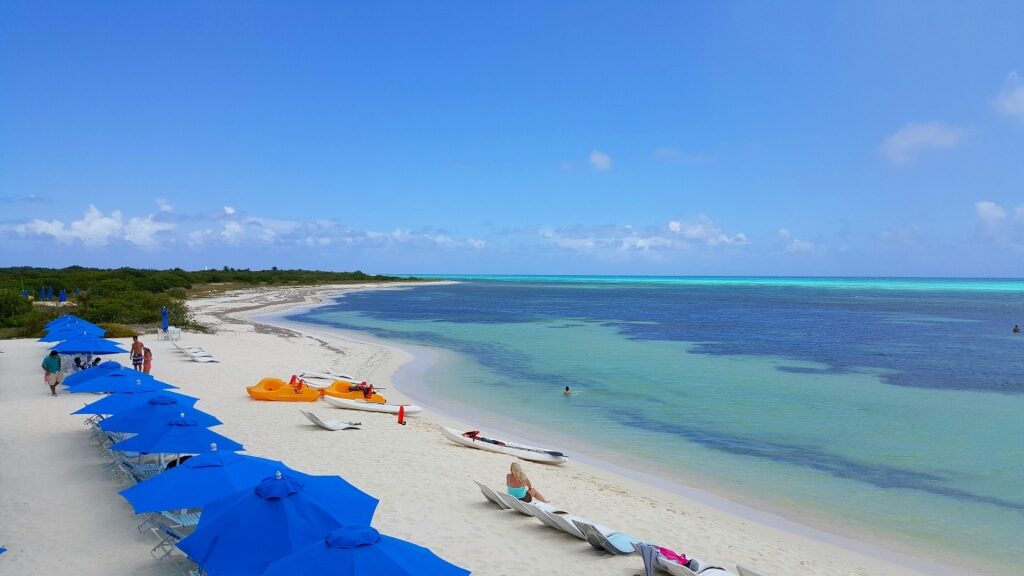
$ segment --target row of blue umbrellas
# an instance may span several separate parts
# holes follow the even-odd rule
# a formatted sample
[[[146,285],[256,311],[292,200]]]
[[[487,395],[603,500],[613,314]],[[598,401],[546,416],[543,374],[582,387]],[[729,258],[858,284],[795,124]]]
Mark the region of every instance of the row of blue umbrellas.
[[[50,349],[62,354],[77,354],[104,355],[128,352],[113,341],[103,338],[106,332],[102,327],[72,315],[68,314],[51,321],[45,325],[46,335],[39,339],[40,342],[58,342]]]
[[[66,378],[70,392],[105,392],[110,394],[74,412],[78,414],[107,415],[98,425],[103,431],[135,434],[112,445],[111,450],[158,454],[198,454],[178,465],[121,492],[137,513],[194,508],[203,509],[196,531],[178,543],[178,547],[211,576],[308,574],[313,575],[417,575],[462,576],[470,573],[441,559],[424,547],[377,533],[370,525],[378,501],[338,476],[313,476],[291,469],[282,462],[238,453],[244,446],[207,428],[221,424],[216,417],[195,408],[196,398],[173,391],[176,387],[110,361]]]
[[[54,296],[52,287],[40,287],[39,300],[53,300]],[[58,302],[66,302],[68,298],[69,294],[66,289],[60,289],[57,296]],[[31,293],[27,290],[22,290],[21,295],[27,299]],[[75,292],[76,296],[81,296],[80,289],[76,288]]]

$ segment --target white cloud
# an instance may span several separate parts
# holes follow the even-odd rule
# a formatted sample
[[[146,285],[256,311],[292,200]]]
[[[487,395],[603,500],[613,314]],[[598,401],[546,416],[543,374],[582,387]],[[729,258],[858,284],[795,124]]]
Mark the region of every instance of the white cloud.
[[[726,247],[742,247],[751,243],[745,233],[727,234],[707,216],[700,215],[691,221],[670,221],[665,227],[645,227],[639,230],[630,225],[594,227],[580,227],[558,230],[551,228],[543,228],[538,231],[538,236],[547,243],[562,249],[593,255],[608,260],[624,260],[636,254],[652,260],[661,260],[673,253],[690,252],[702,249],[709,252]]]
[[[1011,72],[1008,76],[1003,88],[999,95],[995,98],[994,105],[996,110],[1005,115],[1024,121],[1024,81],[1019,74],[1015,72]]]
[[[814,242],[802,240],[795,238],[784,246],[784,252],[789,253],[811,253],[821,251],[822,247]]]
[[[989,201],[980,201],[975,204],[975,209],[977,217],[984,223],[996,224],[1005,220],[1007,215],[1005,209],[996,203]]]
[[[751,243],[743,232],[730,236],[724,233],[721,227],[704,214],[700,214],[691,222],[673,221],[668,222],[668,230],[690,241],[702,242],[709,246],[742,246]]]
[[[169,223],[154,221],[152,213],[145,218],[132,217],[124,229],[124,239],[138,246],[145,248],[155,248],[159,246],[159,243],[155,237],[158,233],[173,230],[176,225]]]
[[[235,221],[230,221],[224,223],[221,233],[221,237],[230,244],[238,244],[244,235],[244,230],[241,224]]]
[[[273,229],[268,227],[264,227],[261,231],[259,235],[260,240],[267,243],[272,243],[275,241],[277,234]]]
[[[210,229],[206,229],[202,230],[191,231],[187,236],[187,240],[186,241],[189,246],[194,248],[202,246],[207,242],[209,238],[213,236],[214,231]]]
[[[607,171],[611,169],[613,164],[612,158],[607,154],[596,149],[591,151],[589,158],[589,162],[592,168],[598,171]]]
[[[80,241],[87,246],[105,246],[112,238],[117,236],[123,229],[122,214],[118,211],[112,212],[108,217],[93,205],[89,205],[82,219],[74,221],[67,226],[60,220],[45,221],[36,219],[29,223],[16,226],[15,230],[22,235],[48,235],[63,243],[70,243],[76,240]]]
[[[803,240],[794,236],[791,231],[785,228],[781,228],[775,231],[780,243],[775,244],[777,250],[781,246],[782,253],[799,254],[822,253],[826,251],[826,246],[811,241]]]
[[[697,153],[686,153],[678,149],[671,147],[659,147],[654,150],[653,155],[655,159],[663,162],[675,164],[702,164],[707,162],[711,159],[707,154]]]
[[[888,229],[877,234],[877,240],[886,245],[895,246],[913,246],[918,244],[921,237],[921,232],[917,226],[905,227],[892,226]]]
[[[574,236],[572,235],[564,235],[549,228],[544,228],[539,231],[540,237],[559,247],[582,252],[592,252],[596,247],[598,242],[594,238]]]
[[[157,198],[155,201],[160,211],[165,213],[169,213],[173,212],[174,207],[165,200],[161,198]]]
[[[1007,216],[1006,210],[1000,205],[990,201],[980,201],[975,204],[975,213],[982,230],[987,233],[993,233],[1006,220]]]
[[[935,122],[908,123],[892,134],[886,137],[882,145],[882,150],[888,160],[895,165],[906,165],[912,162],[921,150],[949,149],[958,145],[963,135],[963,131],[941,122]]]
[[[1024,219],[1024,205],[1020,205],[1016,207],[1015,212],[1017,219]]]
[[[236,209],[230,206],[224,206],[223,209],[224,213],[228,215],[232,215],[236,213]]]

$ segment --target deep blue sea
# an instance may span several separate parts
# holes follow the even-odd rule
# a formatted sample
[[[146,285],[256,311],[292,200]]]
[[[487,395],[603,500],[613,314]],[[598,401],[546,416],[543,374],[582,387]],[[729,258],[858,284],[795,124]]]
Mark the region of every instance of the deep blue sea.
[[[780,278],[464,277],[456,283],[347,294],[332,304],[292,316],[288,319],[366,332],[389,341],[443,348],[446,359],[422,375],[432,397],[443,397],[462,412],[514,419],[553,438],[565,438],[601,459],[713,492],[829,530],[858,535],[896,549],[986,564],[1003,573],[1024,573],[1024,335],[1011,333],[1013,324],[1024,324],[1024,280]],[[560,393],[567,385],[575,392],[566,399]]]

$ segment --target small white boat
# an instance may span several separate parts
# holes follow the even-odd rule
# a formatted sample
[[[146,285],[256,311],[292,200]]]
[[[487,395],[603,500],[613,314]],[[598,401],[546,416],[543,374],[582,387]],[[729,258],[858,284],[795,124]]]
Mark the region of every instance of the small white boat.
[[[331,396],[323,396],[323,400],[334,407],[340,408],[393,414],[397,414],[402,406],[404,406],[404,415],[411,416],[423,411],[421,407],[414,405],[401,405],[395,404],[367,402],[360,400],[353,400],[333,397]]]
[[[559,464],[566,462],[567,458],[562,452],[555,450],[530,446],[491,438],[480,435],[478,430],[464,432],[448,427],[441,427],[442,433],[447,439],[456,444],[488,451],[511,455],[521,459],[540,463]]]

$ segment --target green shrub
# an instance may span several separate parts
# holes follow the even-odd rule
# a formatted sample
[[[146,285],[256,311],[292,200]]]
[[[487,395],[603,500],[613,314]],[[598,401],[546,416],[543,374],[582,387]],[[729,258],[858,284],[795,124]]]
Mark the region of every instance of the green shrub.
[[[32,311],[32,303],[18,293],[11,291],[2,291],[0,294],[0,327],[8,327],[21,325],[21,317]]]
[[[125,338],[140,335],[137,330],[129,326],[123,324],[113,323],[102,323],[98,325],[106,330],[105,338]]]

